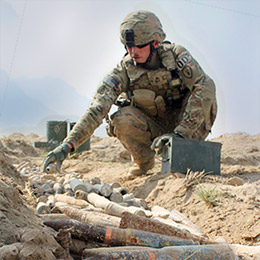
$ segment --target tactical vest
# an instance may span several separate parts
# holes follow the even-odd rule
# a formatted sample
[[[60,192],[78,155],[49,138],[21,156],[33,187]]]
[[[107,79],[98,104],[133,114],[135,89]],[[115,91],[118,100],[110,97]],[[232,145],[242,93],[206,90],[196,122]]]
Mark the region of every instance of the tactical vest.
[[[175,60],[172,49],[172,45],[167,43],[168,44],[161,44],[157,49],[157,51],[163,67],[154,70],[136,66],[131,63],[126,64],[127,73],[130,80],[128,91],[128,96],[134,102],[132,103],[146,112],[154,116],[157,115],[163,115],[167,109],[176,108],[180,108],[182,104],[183,98],[188,94],[189,90],[182,82],[178,74]]]

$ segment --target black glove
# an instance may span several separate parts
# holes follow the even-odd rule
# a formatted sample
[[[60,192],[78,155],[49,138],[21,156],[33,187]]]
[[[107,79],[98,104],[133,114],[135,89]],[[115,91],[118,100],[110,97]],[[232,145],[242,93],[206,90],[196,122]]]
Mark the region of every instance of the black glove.
[[[67,143],[63,143],[57,147],[52,151],[49,153],[48,154],[44,162],[43,167],[43,172],[45,172],[49,164],[56,162],[57,171],[60,172],[60,168],[63,161],[63,160],[67,158],[69,151],[70,153],[72,149],[70,147]]]
[[[157,154],[161,154],[162,152],[163,147],[169,142],[170,138],[182,138],[184,137],[179,134],[175,132],[170,134],[165,134],[155,138],[153,141],[152,146],[151,144],[151,149],[154,150],[156,148],[158,148]]]

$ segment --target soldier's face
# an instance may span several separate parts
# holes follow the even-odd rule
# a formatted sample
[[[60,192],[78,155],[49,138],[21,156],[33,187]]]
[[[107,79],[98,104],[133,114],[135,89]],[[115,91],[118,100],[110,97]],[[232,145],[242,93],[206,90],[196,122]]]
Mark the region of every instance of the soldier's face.
[[[150,44],[148,44],[144,46],[139,46],[127,47],[127,50],[132,59],[137,63],[145,63],[150,54]]]

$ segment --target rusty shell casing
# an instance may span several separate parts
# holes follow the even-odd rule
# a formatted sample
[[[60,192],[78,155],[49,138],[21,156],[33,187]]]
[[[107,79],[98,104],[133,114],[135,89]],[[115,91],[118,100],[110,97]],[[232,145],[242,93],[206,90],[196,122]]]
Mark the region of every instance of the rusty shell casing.
[[[198,260],[235,260],[237,259],[235,255],[228,245],[191,245],[187,246],[179,246],[165,247],[161,249],[156,249],[152,248],[131,250],[122,250],[114,251],[102,252],[98,254],[84,259],[85,260],[96,260],[100,259],[105,260],[114,260],[118,259],[131,260],[133,259],[138,260],[162,260],[166,259],[173,260],[187,259]]]
[[[136,215],[133,214],[129,212],[123,212],[120,223],[120,228],[125,228],[123,229],[129,228],[146,231],[154,233],[163,234],[169,236],[177,237],[187,239],[192,239],[193,241],[197,241],[203,244],[210,242],[204,238],[195,235],[191,233],[187,230],[177,228],[166,224],[159,221]]]
[[[84,222],[90,223],[94,225],[109,226],[119,227],[120,222],[120,218],[113,216],[100,212],[88,211],[84,211],[77,209],[73,207],[66,206],[60,208],[61,212],[71,218],[79,221]]]
[[[147,247],[135,246],[120,246],[116,247],[115,246],[111,247],[107,247],[89,248],[85,248],[82,252],[82,259],[84,259],[90,257],[95,256],[101,253],[106,252],[123,251],[134,250],[147,249]]]
[[[144,246],[148,247],[159,248],[169,246],[193,245],[198,243],[188,239],[176,238],[169,236],[143,231],[131,229],[123,229],[111,227],[104,227],[92,225],[74,220],[55,220],[51,221],[45,221],[44,224],[53,228],[56,230],[63,229],[72,228],[72,234],[80,239],[87,240],[92,240],[113,246]]]

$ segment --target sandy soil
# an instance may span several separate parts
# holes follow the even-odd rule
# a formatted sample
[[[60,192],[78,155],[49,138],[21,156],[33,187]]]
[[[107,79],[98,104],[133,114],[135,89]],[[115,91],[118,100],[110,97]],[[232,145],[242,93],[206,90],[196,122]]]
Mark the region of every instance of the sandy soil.
[[[223,144],[221,154],[221,176],[206,176],[188,187],[184,177],[178,174],[160,174],[161,160],[160,156],[156,157],[156,167],[146,176],[141,176],[129,181],[127,177],[127,171],[132,164],[130,155],[115,138],[106,138],[92,137],[91,142],[91,150],[78,154],[71,155],[63,164],[63,174],[70,173],[77,173],[77,176],[83,180],[89,180],[95,177],[99,177],[103,183],[109,183],[118,182],[135,194],[135,197],[144,198],[149,206],[158,205],[170,210],[174,208],[181,212],[187,217],[212,239],[223,237],[230,244],[237,244],[259,246],[260,242],[260,135],[251,136],[244,133],[226,134],[212,140]],[[1,221],[0,232],[0,246],[14,243],[19,241],[18,237],[25,228],[44,228],[41,219],[35,214],[35,210],[37,201],[30,191],[30,186],[35,179],[47,180],[55,180],[55,176],[48,175],[42,178],[41,169],[43,160],[46,155],[42,150],[34,148],[33,143],[37,141],[44,141],[45,138],[32,134],[25,136],[19,133],[0,139],[0,217]],[[211,195],[211,203],[204,200],[199,196],[203,193]],[[25,162],[28,166],[29,172],[18,170]]]

